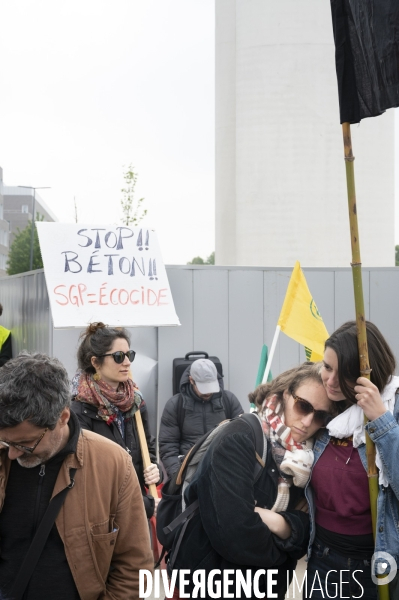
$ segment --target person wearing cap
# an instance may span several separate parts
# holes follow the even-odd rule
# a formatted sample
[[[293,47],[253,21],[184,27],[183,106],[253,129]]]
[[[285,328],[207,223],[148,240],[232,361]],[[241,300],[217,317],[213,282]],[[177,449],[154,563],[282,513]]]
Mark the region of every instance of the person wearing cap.
[[[226,419],[234,418],[244,412],[243,408],[235,395],[223,388],[223,377],[219,375],[213,362],[208,359],[198,359],[184,371],[180,383],[180,393],[170,398],[166,404],[162,415],[159,434],[159,449],[161,461],[169,477],[173,475],[180,466],[182,458],[200,437]]]

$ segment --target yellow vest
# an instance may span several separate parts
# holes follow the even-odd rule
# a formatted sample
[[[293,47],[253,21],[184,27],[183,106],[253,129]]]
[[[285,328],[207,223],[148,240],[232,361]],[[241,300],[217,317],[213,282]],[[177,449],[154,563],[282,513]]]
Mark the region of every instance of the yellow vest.
[[[0,327],[0,351],[2,347],[2,346],[9,336],[11,332],[7,329],[1,326]]]

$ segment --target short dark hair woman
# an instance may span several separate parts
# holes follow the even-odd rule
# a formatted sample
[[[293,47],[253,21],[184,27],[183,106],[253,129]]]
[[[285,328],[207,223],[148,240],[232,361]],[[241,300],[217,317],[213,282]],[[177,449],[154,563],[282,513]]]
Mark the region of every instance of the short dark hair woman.
[[[130,366],[136,354],[130,348],[130,337],[125,329],[108,327],[99,322],[89,325],[82,337],[77,356],[81,372],[74,383],[74,396],[71,408],[77,416],[82,427],[91,430],[112,440],[127,450],[130,454],[141,486],[146,512],[148,519],[155,514],[159,500],[146,493],[145,485],[161,483],[160,471],[156,461],[155,439],[150,434],[147,409],[141,393],[136,384],[131,379]],[[140,410],[152,464],[144,470],[134,412]]]
[[[306,364],[282,374],[250,395],[250,401],[259,405],[258,417],[266,439],[263,460],[264,467],[258,479],[254,480],[254,468],[257,463],[254,440],[248,425],[240,418],[219,426],[185,494],[186,506],[199,500],[199,512],[189,523],[175,557],[174,569],[188,569],[191,574],[205,570],[207,576],[212,569],[223,572],[215,579],[224,580],[223,571],[230,570],[232,580],[247,576],[248,570],[252,582],[258,580],[261,594],[267,591],[267,576],[260,570],[277,569],[272,577],[278,581],[273,590],[280,600],[284,597],[298,559],[305,553],[309,534],[309,517],[303,510],[299,510],[299,504],[303,499],[303,489],[308,480],[313,460],[311,437],[333,417],[330,413],[332,403],[328,399],[322,384],[318,366]],[[249,597],[258,597],[255,590]],[[189,589],[194,587],[191,579]],[[205,597],[211,597],[209,590]],[[235,588],[234,582],[229,591]]]
[[[371,322],[366,323],[371,381],[360,376],[356,321],[350,321],[338,328],[326,342],[321,375],[327,395],[340,409],[340,414],[328,424],[327,430],[319,437],[315,450],[315,461],[310,485],[314,493],[307,498],[311,505],[312,527],[307,578],[309,599],[333,597],[340,585],[342,597],[361,597],[366,600],[378,599],[377,587],[371,579],[371,559],[374,553],[380,551],[388,552],[399,562],[399,471],[398,467],[399,447],[399,377],[394,375],[395,359],[387,342],[377,327]],[[376,535],[374,542],[373,535],[368,484],[365,439],[365,429],[375,444],[377,453],[376,462],[379,469],[379,487]],[[398,576],[391,585],[391,598],[399,598]],[[339,574],[346,571],[345,583],[341,585]],[[364,426],[364,414],[370,420]],[[315,577],[315,588],[310,590]]]

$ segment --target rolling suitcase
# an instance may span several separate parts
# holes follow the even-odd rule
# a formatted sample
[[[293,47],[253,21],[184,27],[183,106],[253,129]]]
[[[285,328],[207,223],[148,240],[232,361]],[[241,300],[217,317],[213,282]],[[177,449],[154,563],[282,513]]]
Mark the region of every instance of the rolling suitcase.
[[[215,365],[219,374],[223,377],[223,372],[222,365],[218,357],[213,356],[209,356],[207,352],[199,351],[193,351],[186,354],[184,358],[175,358],[173,361],[173,396],[179,392],[180,381],[183,373],[187,367],[191,365],[194,361],[200,358],[205,358],[211,360]]]

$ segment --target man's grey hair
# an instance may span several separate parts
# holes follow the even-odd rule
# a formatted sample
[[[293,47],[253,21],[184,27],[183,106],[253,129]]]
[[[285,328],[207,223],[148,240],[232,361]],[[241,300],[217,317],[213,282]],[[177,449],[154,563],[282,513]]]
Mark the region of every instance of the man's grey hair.
[[[16,426],[26,420],[39,427],[46,427],[54,429],[63,410],[70,405],[70,384],[67,372],[59,360],[40,353],[28,353],[24,350],[19,356],[8,361],[0,370],[0,429]]]

